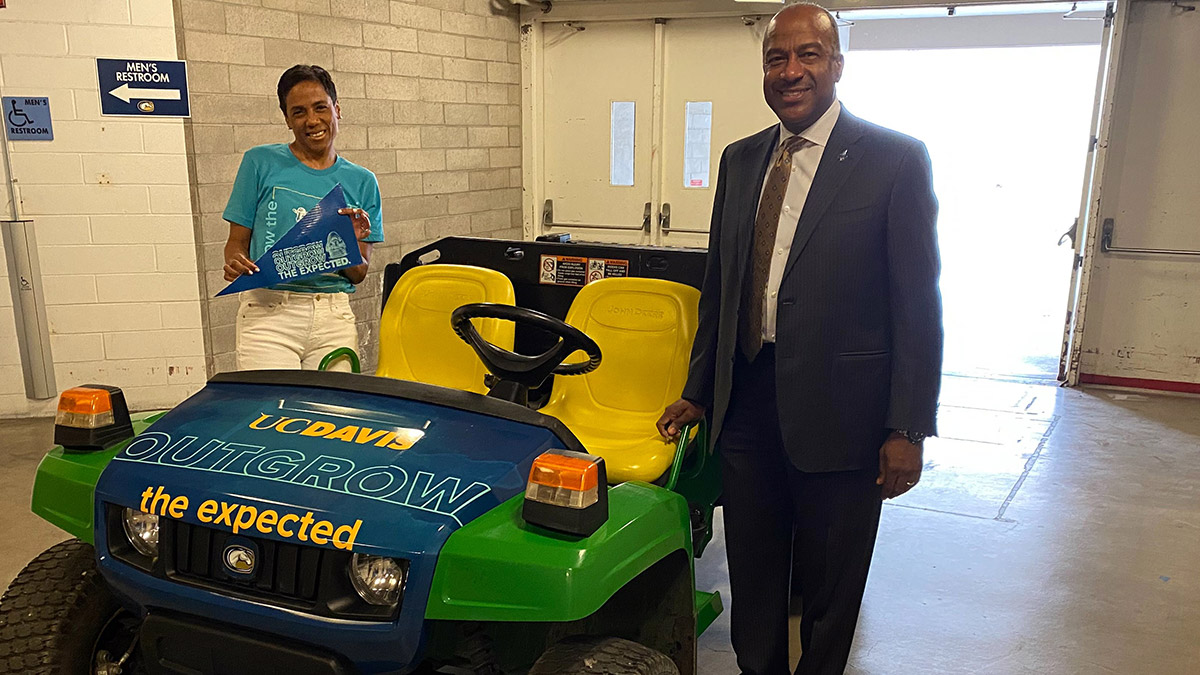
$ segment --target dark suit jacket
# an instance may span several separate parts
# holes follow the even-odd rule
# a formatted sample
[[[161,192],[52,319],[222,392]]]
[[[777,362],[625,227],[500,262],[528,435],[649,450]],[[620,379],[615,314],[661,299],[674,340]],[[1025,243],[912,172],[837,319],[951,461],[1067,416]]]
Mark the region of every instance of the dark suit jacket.
[[[878,468],[880,446],[891,428],[934,434],[942,355],[941,307],[938,287],[939,261],[935,228],[937,209],[928,154],[920,141],[860,120],[843,108],[822,156],[797,227],[778,295],[775,356],[778,410],[784,445],[794,465],[802,471],[820,472]],[[728,408],[737,338],[739,308],[752,245],[754,222],[761,190],[780,133],[777,125],[727,146],[722,156],[714,202],[698,326],[684,398],[708,407],[714,427],[712,438],[717,439]]]

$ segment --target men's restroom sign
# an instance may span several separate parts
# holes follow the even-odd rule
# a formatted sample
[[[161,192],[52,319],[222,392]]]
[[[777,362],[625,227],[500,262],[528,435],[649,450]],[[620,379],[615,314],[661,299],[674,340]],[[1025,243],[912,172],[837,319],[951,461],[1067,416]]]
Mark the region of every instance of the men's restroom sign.
[[[189,117],[190,107],[187,79],[186,62],[176,61],[98,58],[96,62],[102,115],[153,117]]]
[[[53,134],[49,101],[49,97],[3,97],[2,101],[4,125],[7,137],[10,141],[33,140],[53,140]]]

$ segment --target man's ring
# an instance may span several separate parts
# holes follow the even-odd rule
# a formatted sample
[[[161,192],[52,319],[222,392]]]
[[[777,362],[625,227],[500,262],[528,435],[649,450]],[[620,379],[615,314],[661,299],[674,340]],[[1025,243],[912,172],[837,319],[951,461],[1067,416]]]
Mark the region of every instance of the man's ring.
[[[907,482],[906,485],[910,487],[915,485],[915,482]]]

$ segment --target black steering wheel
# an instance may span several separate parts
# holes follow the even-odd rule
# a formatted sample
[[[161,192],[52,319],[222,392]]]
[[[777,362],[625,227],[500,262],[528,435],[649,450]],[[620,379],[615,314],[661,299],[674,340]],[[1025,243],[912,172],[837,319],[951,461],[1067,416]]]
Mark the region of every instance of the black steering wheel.
[[[492,389],[492,395],[525,404],[527,400],[528,390],[540,386],[551,373],[562,375],[581,375],[595,370],[601,363],[602,355],[599,346],[583,332],[561,320],[527,308],[493,303],[474,303],[461,306],[452,312],[451,321],[454,332],[473,348],[489,371],[499,379],[501,383]],[[544,330],[560,338],[553,347],[538,356],[526,356],[496,346],[483,339],[470,320],[474,318],[489,318],[506,320]],[[561,363],[576,350],[585,351],[589,361],[573,364]],[[505,382],[516,384],[519,388],[501,387]]]

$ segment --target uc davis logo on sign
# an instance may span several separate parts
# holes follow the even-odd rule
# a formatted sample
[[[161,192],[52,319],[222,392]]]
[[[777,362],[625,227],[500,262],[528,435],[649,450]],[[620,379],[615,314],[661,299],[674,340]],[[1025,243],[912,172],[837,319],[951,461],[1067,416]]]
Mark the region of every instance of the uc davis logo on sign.
[[[332,232],[327,236],[326,247],[326,251],[329,258],[334,260],[346,257],[347,249],[345,242],[336,232]]]

